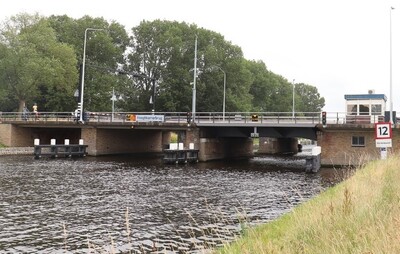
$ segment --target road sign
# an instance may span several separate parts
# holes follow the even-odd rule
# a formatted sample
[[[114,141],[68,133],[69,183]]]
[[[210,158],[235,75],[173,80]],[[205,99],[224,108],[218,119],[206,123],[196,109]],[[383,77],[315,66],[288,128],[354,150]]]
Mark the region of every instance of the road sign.
[[[382,122],[380,123],[376,123],[375,126],[375,139],[391,139],[392,137],[392,132],[391,123],[389,122]]]
[[[392,147],[392,139],[376,139],[376,147],[379,148],[385,148]]]

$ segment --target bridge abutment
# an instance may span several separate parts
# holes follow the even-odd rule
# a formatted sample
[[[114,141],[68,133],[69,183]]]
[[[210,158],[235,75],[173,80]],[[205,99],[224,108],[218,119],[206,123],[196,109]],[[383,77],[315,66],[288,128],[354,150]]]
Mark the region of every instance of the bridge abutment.
[[[23,128],[16,125],[10,124],[0,124],[0,143],[10,147],[26,147],[33,146],[33,133],[31,128]]]
[[[353,165],[355,166],[362,165],[370,160],[380,159],[380,150],[376,147],[375,138],[375,132],[374,125],[367,124],[363,125],[360,125],[356,127],[352,126],[329,126],[318,132],[317,139],[318,145],[322,147],[321,160],[321,164],[331,166]],[[393,148],[389,148],[390,151],[398,150],[400,142],[398,130],[393,129]]]

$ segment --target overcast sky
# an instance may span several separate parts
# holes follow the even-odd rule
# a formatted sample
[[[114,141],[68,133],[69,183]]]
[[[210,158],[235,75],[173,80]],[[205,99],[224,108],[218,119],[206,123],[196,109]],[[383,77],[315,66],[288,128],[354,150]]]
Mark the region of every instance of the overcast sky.
[[[245,58],[252,60],[262,60],[272,72],[281,75],[291,82],[308,84],[316,87],[326,102],[325,110],[329,112],[345,112],[344,94],[353,94],[366,93],[370,90],[385,94],[388,99],[387,107],[389,111],[390,87],[390,55],[392,55],[392,67],[393,109],[400,112],[400,1],[388,0],[232,0],[140,0],[115,0],[111,1],[91,0],[0,0],[0,20],[3,21],[13,15],[23,12],[33,13],[37,12],[45,16],[65,14],[74,18],[79,18],[86,14],[95,17],[102,17],[109,21],[114,20],[124,25],[128,32],[143,20],[151,21],[155,19],[183,21],[222,34],[226,40],[242,48]],[[390,34],[392,34],[392,54],[390,54]],[[390,30],[390,15],[392,19],[392,30]]]

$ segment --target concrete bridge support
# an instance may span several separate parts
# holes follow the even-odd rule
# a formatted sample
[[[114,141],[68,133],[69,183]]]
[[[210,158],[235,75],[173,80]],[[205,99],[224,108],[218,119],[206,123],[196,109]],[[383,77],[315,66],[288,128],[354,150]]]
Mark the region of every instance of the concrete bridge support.
[[[18,126],[11,124],[0,124],[0,143],[10,147],[26,147],[33,146],[33,133],[31,128],[22,128]]]
[[[81,136],[87,146],[88,144],[88,154],[94,156],[101,155],[118,154],[141,153],[162,153],[163,143],[163,133],[161,130],[143,129],[122,129],[118,130],[112,129],[86,128],[82,128]]]
[[[274,154],[293,153],[297,153],[298,151],[298,139],[296,138],[276,138],[260,137],[259,140],[259,146],[258,153],[261,154]]]

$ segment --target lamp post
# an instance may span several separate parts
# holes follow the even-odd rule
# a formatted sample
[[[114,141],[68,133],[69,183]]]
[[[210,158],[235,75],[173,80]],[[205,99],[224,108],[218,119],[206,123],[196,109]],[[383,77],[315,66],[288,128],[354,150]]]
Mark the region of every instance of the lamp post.
[[[156,83],[154,78],[152,79],[153,87],[153,94],[150,99],[150,104],[153,104],[152,114],[156,113],[155,112],[155,108],[156,96]]]
[[[85,30],[84,37],[84,47],[83,52],[82,67],[82,71],[81,76],[82,74],[81,83],[80,102],[80,106],[81,110],[79,118],[79,122],[82,123],[84,123],[83,118],[83,110],[84,112],[83,106],[84,88],[85,69],[86,51],[87,32],[90,31],[100,31],[105,29],[86,28]]]
[[[393,127],[394,120],[393,117],[393,105],[392,88],[392,11],[394,8],[395,7],[391,7],[390,10],[390,121]]]
[[[195,122],[196,104],[196,87],[197,69],[197,40],[198,38],[196,34],[195,41],[195,51],[194,60],[193,83],[193,87],[192,104],[192,120],[193,124]]]
[[[111,101],[112,99],[112,117],[111,121],[114,122],[114,106],[115,102],[117,99],[115,95],[114,87],[113,86]]]
[[[294,78],[293,80],[293,101],[292,112],[292,116],[293,120],[295,116],[295,82],[294,84],[295,80]]]

